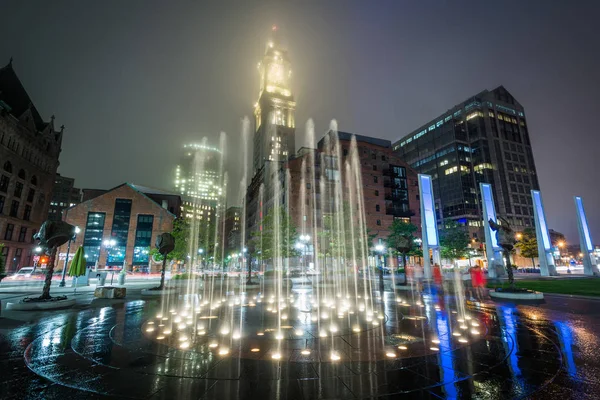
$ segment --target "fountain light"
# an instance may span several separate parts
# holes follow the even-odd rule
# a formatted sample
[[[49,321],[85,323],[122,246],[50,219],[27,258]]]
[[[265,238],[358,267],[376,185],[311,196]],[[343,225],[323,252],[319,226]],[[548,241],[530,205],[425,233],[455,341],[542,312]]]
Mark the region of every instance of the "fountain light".
[[[353,331],[356,332],[360,332],[361,330],[359,326],[355,326],[354,328],[353,326]]]
[[[287,314],[282,314],[281,319],[283,320],[287,320],[288,317]]]
[[[466,321],[467,320],[471,320],[473,318],[470,316],[465,316]]]
[[[279,353],[273,353],[272,355],[272,359],[278,360],[281,359],[281,354]]]
[[[331,352],[330,358],[332,361],[336,361],[340,360],[341,357],[340,357],[338,353],[334,352]]]
[[[439,351],[439,348],[437,347],[430,347],[430,350],[435,351]]]
[[[433,338],[432,343],[437,344],[441,343],[440,342],[438,339],[434,339]]]
[[[156,317],[157,319],[161,319],[163,317],[162,314],[157,314]]]
[[[302,336],[304,333],[304,331],[300,329],[297,329],[295,332],[296,335],[298,336]]]
[[[384,320],[384,315],[378,315],[378,317],[377,318],[382,320],[383,318]]]
[[[164,335],[168,335],[172,333],[173,332],[169,329],[165,330],[163,332]]]
[[[179,337],[179,341],[182,341],[183,342],[188,340],[188,337],[184,335],[183,335]]]
[[[150,325],[154,325],[154,322],[153,321],[149,321],[148,324]]]
[[[479,331],[475,329],[472,329],[471,332],[473,335],[478,335],[479,333]]]
[[[309,351],[311,350],[305,349],[301,351],[301,354],[307,356],[305,355],[310,355],[311,352]]]
[[[186,342],[181,343],[180,346],[181,349],[185,349],[189,348],[190,343],[186,341]]]
[[[240,333],[238,332],[237,332],[233,334],[232,338],[236,340],[240,339],[241,337]]]
[[[230,331],[229,328],[225,327],[223,327],[220,332],[222,335],[226,335],[229,334]]]
[[[180,330],[184,330],[186,327],[187,326],[186,323],[181,323],[177,325],[177,328]]]
[[[251,352],[258,352],[261,350],[258,348],[253,348],[252,347]]]
[[[153,332],[154,330],[154,328],[152,327],[148,327],[146,330],[146,332]]]
[[[165,337],[166,336],[160,335],[155,338],[158,340],[163,340]]]
[[[465,325],[460,325],[459,328],[465,330],[469,328]]]
[[[379,326],[379,322],[375,321],[372,322],[373,326]]]
[[[197,334],[201,336],[206,334],[206,331],[204,330],[199,330],[201,331],[197,331]]]
[[[464,323],[464,319],[460,318],[462,319],[457,319],[458,322]]]
[[[337,326],[333,325],[331,325],[329,330],[333,333],[336,333],[338,330]]]
[[[174,321],[176,323],[180,323],[182,321],[180,317],[179,316],[175,318]]]
[[[452,335],[457,337],[461,336],[461,333],[457,332],[453,332]]]
[[[407,347],[403,345],[401,345],[397,347],[399,348],[397,349],[403,350],[407,350]]]
[[[311,321],[316,322],[318,321],[318,317],[315,315],[314,315],[311,317]]]
[[[397,355],[393,352],[387,352],[386,355],[388,358],[395,358],[396,356]]]
[[[479,325],[480,324],[474,321],[472,321],[471,324],[473,327],[478,327]]]
[[[282,340],[283,338],[283,334],[280,332],[278,332],[275,337],[278,340]]]
[[[218,343],[215,342],[211,342],[209,345],[210,348],[214,348],[218,347]]]
[[[320,337],[327,337],[327,333],[323,330],[321,330],[319,334]]]
[[[458,341],[462,343],[468,343],[468,341],[464,338],[459,338]]]
[[[166,321],[170,318],[167,317],[164,317],[163,316],[162,321]]]
[[[225,348],[220,348],[218,354],[221,355],[227,355],[229,353],[229,349]]]
[[[257,336],[264,336],[264,332],[257,332]]]

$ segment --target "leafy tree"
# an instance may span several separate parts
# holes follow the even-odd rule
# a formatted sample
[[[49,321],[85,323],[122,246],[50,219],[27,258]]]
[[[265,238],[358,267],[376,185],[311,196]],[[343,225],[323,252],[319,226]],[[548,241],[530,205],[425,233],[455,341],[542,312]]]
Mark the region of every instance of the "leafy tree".
[[[390,228],[390,233],[387,239],[387,246],[393,249],[402,256],[403,265],[406,269],[406,257],[410,252],[418,249],[415,243],[415,238],[413,235],[417,230],[416,226],[410,223],[404,222],[400,220],[394,220]]]
[[[468,233],[466,227],[459,225],[456,221],[448,220],[444,223],[445,227],[440,233],[441,256],[446,259],[455,260],[467,257],[469,249],[468,246],[470,242]]]
[[[282,206],[278,209],[279,215],[279,227],[276,226],[276,220],[275,209],[270,210],[260,223],[262,230],[256,231],[251,234],[250,246],[253,257],[262,262],[275,259],[278,256],[284,258],[296,256],[300,254],[295,247],[298,237],[297,229],[291,218]]]
[[[188,244],[190,228],[187,220],[183,218],[176,218],[173,224],[173,229],[171,233],[175,239],[175,249],[167,255],[167,261],[178,260],[186,260],[189,251]],[[162,256],[153,245],[150,251],[150,256],[158,261],[162,261]]]
[[[535,268],[535,258],[539,256],[538,251],[538,246],[536,237],[535,232],[532,228],[526,228],[521,234],[520,240],[516,243],[515,247],[517,247],[520,251],[520,255],[523,257],[532,259],[532,267]]]

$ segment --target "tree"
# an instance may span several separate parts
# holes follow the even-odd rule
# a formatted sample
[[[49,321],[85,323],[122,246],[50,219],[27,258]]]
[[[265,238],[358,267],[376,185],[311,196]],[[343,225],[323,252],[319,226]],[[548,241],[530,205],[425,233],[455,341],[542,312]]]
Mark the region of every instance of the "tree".
[[[532,228],[526,228],[521,234],[520,240],[516,243],[515,247],[517,247],[520,251],[520,255],[523,257],[532,259],[532,267],[535,268],[535,258],[539,256],[538,251],[538,246],[536,237],[535,232]]]
[[[253,251],[252,255],[258,260],[262,262],[269,260],[273,260],[279,257],[286,258],[299,255],[299,252],[295,249],[295,244],[298,240],[298,235],[296,227],[292,220],[283,207],[281,207],[277,210],[279,215],[279,223],[276,227],[276,209],[271,209],[263,219],[259,222],[262,229],[251,233],[250,247]]]
[[[387,246],[398,252],[402,257],[404,269],[406,266],[406,256],[411,252],[416,250],[418,246],[415,243],[415,238],[413,235],[417,230],[416,226],[410,223],[404,222],[400,220],[394,220],[392,225],[390,227],[390,233],[387,239]]]
[[[455,221],[451,220],[447,220],[444,225],[445,227],[440,233],[440,238],[441,254],[442,258],[453,260],[468,257],[469,236],[466,227],[460,225]]]
[[[175,239],[175,249],[167,255],[167,261],[178,260],[186,260],[189,250],[188,246],[189,234],[189,224],[187,220],[183,218],[176,218],[173,224],[173,229],[171,233]],[[150,250],[149,256],[158,261],[162,261],[162,256],[154,246]]]

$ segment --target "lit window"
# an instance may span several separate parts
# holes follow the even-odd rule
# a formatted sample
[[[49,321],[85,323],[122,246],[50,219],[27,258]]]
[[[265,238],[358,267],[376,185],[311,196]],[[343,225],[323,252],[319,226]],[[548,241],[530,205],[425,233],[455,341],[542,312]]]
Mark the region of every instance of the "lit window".
[[[448,175],[454,173],[458,171],[458,167],[456,166],[449,168],[445,170],[445,175]]]

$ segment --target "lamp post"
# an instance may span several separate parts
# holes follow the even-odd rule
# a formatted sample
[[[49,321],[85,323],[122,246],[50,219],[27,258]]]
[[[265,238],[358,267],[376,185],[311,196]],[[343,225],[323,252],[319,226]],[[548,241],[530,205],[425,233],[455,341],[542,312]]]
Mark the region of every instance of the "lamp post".
[[[116,241],[113,239],[106,239],[103,241],[103,245],[106,249],[106,256],[105,269],[108,269],[108,261],[109,253],[110,249],[114,247],[116,245]],[[111,276],[111,284],[112,286],[114,276],[114,272]],[[99,251],[98,257],[98,261],[99,261],[101,253],[101,251]]]
[[[383,266],[384,268],[383,264],[379,270],[379,284],[381,296],[383,297],[384,288],[383,275]],[[376,259],[376,268],[379,260],[379,257],[384,253],[385,249],[386,248],[382,245],[380,244],[375,246],[376,254],[377,254]]]
[[[565,246],[565,242],[561,240],[561,241],[558,242],[557,245],[559,249],[559,259],[562,260],[562,250]],[[570,274],[573,272],[570,269],[570,263],[567,263],[567,273]]]
[[[71,242],[75,239],[77,234],[80,232],[80,228],[76,226],[75,229],[75,233],[69,240],[67,248],[67,252],[64,265],[62,272],[62,276],[61,281],[59,284],[59,287],[65,287],[66,283],[65,284],[65,279],[68,263],[70,251]]]

